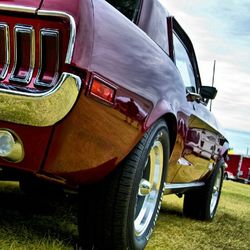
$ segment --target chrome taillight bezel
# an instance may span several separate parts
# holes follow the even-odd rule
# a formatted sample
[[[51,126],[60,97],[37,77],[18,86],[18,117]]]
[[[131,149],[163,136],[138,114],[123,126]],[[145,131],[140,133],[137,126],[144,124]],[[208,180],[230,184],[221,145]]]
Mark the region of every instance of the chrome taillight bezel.
[[[15,92],[20,94],[25,93],[28,95],[32,95],[35,93],[46,93],[52,88],[57,85],[60,78],[63,72],[71,72],[71,66],[76,37],[76,25],[74,17],[67,13],[59,11],[36,10],[34,13],[29,9],[22,8],[22,6],[17,6],[8,8],[8,6],[0,3],[1,19],[0,24],[6,24],[8,27],[8,35],[6,36],[8,39],[8,60],[6,59],[5,52],[5,43],[3,37],[6,32],[0,32],[0,42],[2,49],[0,47],[0,72],[1,76],[0,81],[0,92],[11,93]],[[40,62],[40,33],[41,29],[50,30],[55,30],[59,31],[59,67],[53,48],[50,44],[55,44],[55,39],[53,38],[45,39],[45,48],[47,48],[47,54],[43,59],[46,66],[45,71],[41,72],[42,62]],[[20,32],[18,28],[24,28],[28,35],[23,35],[17,36]],[[22,14],[13,15],[13,12],[22,12]],[[16,45],[17,44],[23,49],[18,49]],[[31,55],[34,55],[33,64]],[[35,19],[31,12],[36,15]],[[35,47],[35,49],[31,49],[31,47]],[[26,30],[28,26],[29,31]]]
[[[74,17],[69,14],[65,12],[60,11],[48,10],[38,10],[37,12],[38,16],[50,17],[54,17],[65,18],[69,21],[70,27],[70,33],[69,38],[67,51],[65,60],[65,64],[71,64],[72,59],[76,41],[76,23]],[[1,8],[1,4],[0,6]]]
[[[14,42],[15,46],[14,59],[14,66],[9,80],[15,82],[26,84],[28,84],[31,80],[35,65],[35,31],[33,27],[34,26],[28,26],[19,24],[14,27]],[[26,74],[25,78],[18,77],[17,73],[15,72],[17,71],[19,66],[18,57],[19,50],[18,37],[19,34],[28,34],[30,38],[30,58],[29,69]]]
[[[9,27],[8,25],[4,23],[0,23],[0,30],[4,33],[5,53],[5,63],[3,67],[1,72],[0,73],[0,80],[3,80],[6,76],[9,68],[10,62],[10,40]]]

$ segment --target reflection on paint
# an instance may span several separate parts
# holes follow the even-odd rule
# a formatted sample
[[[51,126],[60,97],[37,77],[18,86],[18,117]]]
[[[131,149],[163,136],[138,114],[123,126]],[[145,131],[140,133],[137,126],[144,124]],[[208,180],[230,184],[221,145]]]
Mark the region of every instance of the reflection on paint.
[[[199,180],[210,171],[213,169],[214,165],[220,154],[220,151],[224,141],[221,140],[220,137],[213,132],[204,129],[198,128],[190,128],[186,134],[183,152],[177,163],[179,169],[177,174],[174,179],[174,182],[183,182],[183,180],[190,182],[194,180]]]

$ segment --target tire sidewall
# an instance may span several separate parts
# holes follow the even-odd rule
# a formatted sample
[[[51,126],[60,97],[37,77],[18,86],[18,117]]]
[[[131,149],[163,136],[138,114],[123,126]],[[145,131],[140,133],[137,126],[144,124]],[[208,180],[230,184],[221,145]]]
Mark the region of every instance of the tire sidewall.
[[[128,225],[127,229],[128,229],[127,233],[131,242],[129,242],[129,246],[131,246],[131,249],[143,249],[147,243],[155,225],[160,209],[163,194],[164,182],[166,177],[167,171],[167,167],[169,156],[169,138],[167,126],[165,122],[161,121],[154,126],[148,133],[148,137],[145,143],[145,146],[141,153],[135,177],[134,182],[132,193],[129,206],[128,215]],[[135,236],[134,229],[134,211],[136,207],[136,200],[138,193],[139,184],[142,178],[145,165],[148,155],[155,140],[161,132],[163,134],[159,138],[163,146],[164,153],[163,166],[163,171],[161,181],[160,189],[159,193],[157,197],[157,202],[150,222],[147,228],[144,233],[140,236]]]
[[[207,184],[207,200],[205,204],[206,208],[206,216],[208,220],[212,220],[214,217],[216,213],[218,204],[220,199],[221,191],[223,183],[224,175],[223,161],[219,161],[217,165],[215,170],[211,176],[208,183]],[[212,199],[214,185],[220,170],[221,170],[221,174],[219,191],[215,206],[211,214],[210,209],[210,207]]]

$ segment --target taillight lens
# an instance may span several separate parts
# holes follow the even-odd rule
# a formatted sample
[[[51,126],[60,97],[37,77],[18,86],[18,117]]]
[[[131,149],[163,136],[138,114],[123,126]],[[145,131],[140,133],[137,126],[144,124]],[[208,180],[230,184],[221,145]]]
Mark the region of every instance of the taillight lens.
[[[35,83],[35,85],[46,87],[50,87],[52,86],[57,82],[59,74],[59,67],[60,57],[59,59],[60,51],[59,36],[59,32],[55,30],[49,30],[43,29],[40,33],[40,62],[39,73]]]
[[[92,82],[91,88],[90,90],[90,94],[101,99],[101,100],[106,101],[110,103],[113,103],[114,98],[115,94],[115,90],[112,87],[108,86],[104,83],[99,80],[94,78]]]
[[[72,27],[70,22],[75,23],[66,14],[58,15],[42,12],[35,18],[32,16],[6,15],[0,12],[0,89],[14,90],[20,92],[39,93],[46,92],[57,84],[61,76],[62,72],[71,72],[70,64],[74,46],[70,43],[75,41],[75,35],[74,24]]]
[[[29,26],[21,26],[17,25],[14,30],[15,48],[15,65],[12,72],[10,79],[12,81],[14,81],[22,83],[27,84],[30,82],[35,64],[35,33],[33,27]]]

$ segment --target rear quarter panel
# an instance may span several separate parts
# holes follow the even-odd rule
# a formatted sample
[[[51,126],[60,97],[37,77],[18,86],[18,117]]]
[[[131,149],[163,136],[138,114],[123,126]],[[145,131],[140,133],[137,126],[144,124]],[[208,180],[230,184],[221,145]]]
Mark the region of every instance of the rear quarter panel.
[[[172,140],[173,152],[170,161],[168,180],[172,180],[180,167],[177,163],[184,153],[187,130],[194,105],[186,100],[184,85],[176,67],[168,55],[163,49],[144,32],[106,2],[98,0],[88,1],[77,1],[75,7],[68,3],[59,6],[59,0],[51,1],[45,0],[42,9],[55,9],[68,12],[76,19],[77,37],[72,61],[72,65],[87,72],[84,80],[85,86],[74,109],[64,121],[56,125],[47,160],[43,170],[47,173],[55,174],[76,183],[96,180],[111,172],[133,148],[140,139],[145,131],[158,119],[170,114],[175,128],[170,128]],[[112,85],[116,87],[116,96],[113,106],[107,106],[88,95],[92,76],[97,75]],[[200,112],[200,119],[212,124],[213,130],[217,135],[219,128],[214,119],[207,120],[207,114]],[[166,37],[167,35],[167,13],[162,12],[162,17],[166,22]],[[136,114],[128,108],[132,103],[135,108]],[[210,160],[206,160],[208,166]]]
[[[88,77],[84,80],[85,86],[74,109],[60,124],[56,125],[47,160],[42,171],[73,179],[77,182],[85,181],[84,172],[88,171],[96,179],[103,175],[100,166],[108,166],[106,172],[111,171],[133,148],[153,122],[166,113],[170,113],[175,117],[181,105],[181,100],[185,100],[185,92],[184,87],[173,63],[166,53],[138,27],[104,1],[94,0],[92,6],[88,4],[83,4],[89,11],[93,11],[92,20],[94,35],[83,39],[82,34],[76,33],[82,38],[76,38],[81,40],[80,48],[85,46],[91,50],[91,57],[87,60],[82,58],[82,51],[87,51],[86,48],[79,49],[76,42],[72,63],[77,67],[86,71]],[[100,103],[88,95],[88,86],[93,75],[97,75],[114,85],[116,89],[116,97],[113,106],[107,106]],[[85,25],[89,20],[88,14],[86,19],[82,19],[78,25]],[[42,8],[55,7],[50,5],[46,1]],[[132,102],[135,108],[137,115],[130,108]],[[69,148],[74,154],[69,153]],[[129,101],[132,97],[133,102]]]
[[[40,10],[45,11],[49,11],[64,12],[70,15],[74,18],[76,26],[76,37],[71,65],[83,69],[87,69],[90,63],[91,58],[92,54],[93,41],[94,37],[94,15],[92,1],[90,0],[74,0],[74,2],[70,1],[53,0],[43,0],[43,4],[41,6]]]

